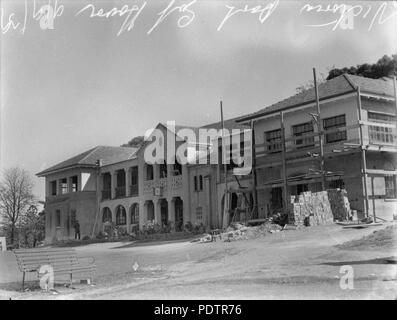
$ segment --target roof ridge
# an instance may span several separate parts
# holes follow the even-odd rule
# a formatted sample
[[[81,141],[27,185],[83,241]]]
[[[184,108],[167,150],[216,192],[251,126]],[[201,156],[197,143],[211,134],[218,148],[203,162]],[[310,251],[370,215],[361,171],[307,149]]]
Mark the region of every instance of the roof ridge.
[[[345,73],[343,73],[344,78],[345,78],[350,85],[351,85],[354,90],[357,90],[359,86],[355,84],[353,80],[351,79],[349,74]]]
[[[78,164],[81,164],[82,162],[83,161],[90,155],[100,147],[102,146],[97,146],[95,147],[88,152],[83,158],[78,161]]]

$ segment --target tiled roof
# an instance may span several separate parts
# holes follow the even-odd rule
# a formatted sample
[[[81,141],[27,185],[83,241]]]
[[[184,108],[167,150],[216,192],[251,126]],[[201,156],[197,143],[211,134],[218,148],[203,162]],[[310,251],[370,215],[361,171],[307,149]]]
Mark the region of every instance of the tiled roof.
[[[339,76],[318,85],[319,96],[320,100],[355,91],[359,85],[361,93],[368,93],[388,96],[392,97],[394,95],[393,82],[392,80],[383,78],[379,79],[373,79],[352,75],[344,74]],[[315,91],[313,87],[301,93],[295,95],[271,105],[251,114],[238,118],[237,121],[241,122],[261,116],[266,114],[270,114],[284,109],[289,107],[303,105],[303,104],[315,102]]]
[[[388,78],[373,79],[354,75],[350,75],[346,74],[346,75],[355,85],[360,87],[360,91],[365,93],[369,93],[387,96],[394,97],[394,92],[393,83],[392,79]]]
[[[219,130],[223,127],[222,126],[221,122],[216,122],[214,123],[208,124],[200,127],[196,127],[181,125],[175,125],[175,130],[174,134],[178,133],[180,129],[188,129],[193,130],[197,137],[199,133],[199,129],[214,129]],[[224,127],[231,132],[232,129],[238,129],[242,130],[250,127],[244,124],[238,123],[235,120],[239,118],[232,118],[234,119],[229,119],[224,121]],[[162,123],[159,124],[163,125],[166,129],[166,124]],[[180,138],[184,139],[187,137],[182,137]]]
[[[94,148],[75,156],[57,164],[41,172],[37,173],[38,176],[44,176],[55,171],[72,167],[78,166],[87,167],[91,167],[96,166],[97,160],[102,159],[102,165],[106,165],[134,158],[135,155],[138,149],[130,147],[122,147],[102,146],[98,146]]]

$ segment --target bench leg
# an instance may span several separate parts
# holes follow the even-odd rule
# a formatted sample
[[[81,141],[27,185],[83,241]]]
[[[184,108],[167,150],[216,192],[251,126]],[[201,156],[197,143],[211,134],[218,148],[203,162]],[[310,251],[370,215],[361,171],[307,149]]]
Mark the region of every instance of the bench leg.
[[[90,284],[93,285],[94,283],[94,271],[91,271]]]
[[[23,272],[22,283],[22,293],[24,290],[25,276],[25,272]]]

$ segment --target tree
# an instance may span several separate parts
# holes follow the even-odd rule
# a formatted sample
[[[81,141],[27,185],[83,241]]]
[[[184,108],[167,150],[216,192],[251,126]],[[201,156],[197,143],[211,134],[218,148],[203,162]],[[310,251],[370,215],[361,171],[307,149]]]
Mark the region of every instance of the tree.
[[[142,136],[137,136],[133,138],[127,143],[120,146],[125,147],[134,147],[138,148],[141,147],[144,142],[144,137]]]
[[[345,73],[355,75],[376,79],[384,77],[389,77],[397,74],[397,53],[390,56],[385,55],[379,59],[376,63],[372,64],[365,63],[360,65],[348,67],[340,68],[332,68],[329,72],[326,80],[329,80],[338,76]]]
[[[45,236],[45,218],[44,211],[39,213],[36,205],[31,205],[28,209],[25,215],[22,216],[18,225],[18,229],[20,237],[24,244],[24,247],[36,247],[37,242],[43,240]]]
[[[21,219],[26,213],[30,206],[34,203],[35,199],[32,191],[33,187],[33,183],[28,172],[26,170],[16,167],[10,168],[4,171],[2,179],[0,181],[0,215],[2,218],[2,225],[9,231],[10,239],[10,243],[14,244],[16,238],[15,236],[17,226]]]

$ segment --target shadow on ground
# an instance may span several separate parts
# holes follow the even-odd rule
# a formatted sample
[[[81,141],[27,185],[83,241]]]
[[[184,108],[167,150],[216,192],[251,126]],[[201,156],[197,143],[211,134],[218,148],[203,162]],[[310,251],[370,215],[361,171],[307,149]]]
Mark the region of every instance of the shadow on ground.
[[[191,241],[196,238],[191,237],[193,238],[189,238],[170,240],[141,240],[127,243],[127,244],[115,247],[110,248],[112,249],[125,249],[133,247],[152,246],[163,245],[175,243],[187,242],[191,242]]]
[[[347,261],[327,262],[319,264],[322,265],[337,266],[350,265],[358,265],[377,264],[397,264],[397,260],[396,262],[393,257],[384,257],[386,258],[381,258],[365,260]]]

